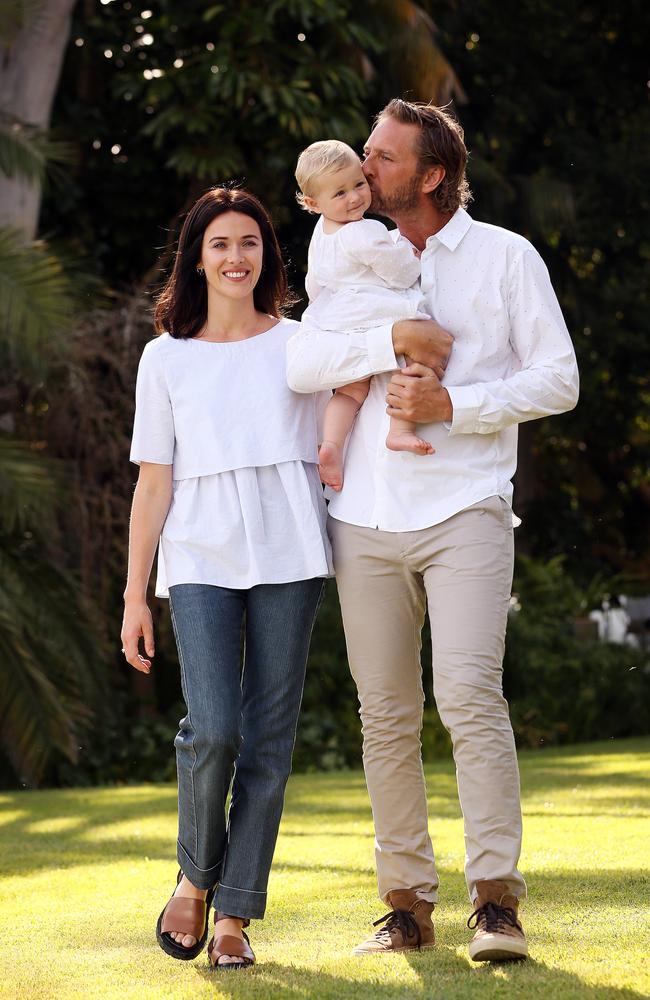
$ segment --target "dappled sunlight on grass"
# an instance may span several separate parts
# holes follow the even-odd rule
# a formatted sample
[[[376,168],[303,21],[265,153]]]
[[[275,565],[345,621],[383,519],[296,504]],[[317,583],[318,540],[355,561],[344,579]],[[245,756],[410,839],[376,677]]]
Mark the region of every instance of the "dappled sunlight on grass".
[[[531,896],[522,911],[533,959],[511,966],[474,966],[467,957],[469,903],[463,875],[464,845],[452,761],[427,766],[430,826],[441,877],[441,902],[436,911],[437,948],[430,952],[362,960],[350,958],[349,949],[371,931],[371,922],[386,910],[376,896],[372,818],[361,772],[292,776],[270,884],[267,920],[254,924],[251,934],[260,965],[244,974],[211,975],[203,957],[192,963],[173,962],[158,949],[152,928],[173,887],[175,877],[176,789],[169,785],[4,794],[0,844],[7,859],[2,887],[4,979],[11,997],[39,1000],[87,1000],[88,996],[137,1000],[292,998],[401,1000],[405,998],[567,1000],[641,1000],[650,983],[644,975],[648,874],[642,869],[647,855],[648,766],[650,740],[521,753],[525,840],[522,864]],[[34,947],[42,939],[44,913],[53,948]]]

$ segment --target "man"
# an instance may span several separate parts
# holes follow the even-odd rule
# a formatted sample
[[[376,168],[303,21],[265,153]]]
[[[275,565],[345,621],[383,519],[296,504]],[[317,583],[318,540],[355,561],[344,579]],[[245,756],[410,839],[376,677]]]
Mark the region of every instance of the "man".
[[[451,734],[465,834],[467,883],[472,903],[470,957],[477,961],[525,958],[528,950],[517,909],[527,887],[517,867],[521,842],[519,781],[514,739],[502,688],[502,661],[513,564],[512,476],[516,465],[517,426],[520,422],[572,409],[578,398],[578,376],[573,348],[544,264],[532,245],[516,234],[472,220],[465,210],[470,195],[465,176],[467,153],[459,123],[436,107],[393,100],[379,115],[365,148],[364,172],[373,192],[371,210],[396,222],[395,239],[408,242],[421,257],[421,286],[438,326],[416,321],[363,334],[298,333],[289,344],[288,380],[295,391],[312,391],[375,375],[349,441],[342,492],[332,497],[329,508],[336,574],[351,668],[359,693],[364,742],[364,765],[374,818],[379,895],[391,909],[381,929],[354,949],[355,954],[390,952],[434,945],[432,913],[437,898],[438,878],[429,834],[420,740],[423,703],[420,660],[420,634],[427,602],[432,632],[434,693],[441,720]],[[426,457],[391,452],[384,448],[387,414],[417,421],[419,433],[435,447],[435,454]],[[394,374],[401,353],[413,362]],[[450,343],[445,330],[453,335],[453,348],[441,381]]]

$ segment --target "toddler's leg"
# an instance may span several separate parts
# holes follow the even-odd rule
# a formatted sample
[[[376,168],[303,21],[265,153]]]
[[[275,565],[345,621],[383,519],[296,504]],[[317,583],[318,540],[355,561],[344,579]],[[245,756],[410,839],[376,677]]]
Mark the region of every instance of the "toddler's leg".
[[[420,455],[433,454],[435,450],[430,444],[418,436],[415,432],[417,426],[415,422],[404,420],[399,418],[391,417],[389,431],[386,440],[386,445],[390,450],[399,451],[408,451]]]
[[[387,448],[396,451],[407,451],[421,455],[426,455],[434,453],[435,449],[416,434],[417,423],[403,419],[391,417],[388,435],[386,441]],[[435,374],[432,369],[421,366],[422,374],[431,375]],[[405,356],[407,366],[413,364],[411,357]]]
[[[340,491],[343,484],[343,455],[345,443],[358,412],[368,393],[370,380],[367,379],[338,388],[324,411],[323,440],[319,450],[319,469],[321,481],[336,491]]]

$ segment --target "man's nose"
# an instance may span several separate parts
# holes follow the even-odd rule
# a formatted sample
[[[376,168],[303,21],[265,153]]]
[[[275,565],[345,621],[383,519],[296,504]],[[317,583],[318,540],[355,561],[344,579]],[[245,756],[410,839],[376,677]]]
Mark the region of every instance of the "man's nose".
[[[375,175],[373,173],[372,164],[370,158],[368,156],[362,163],[362,171],[365,177],[369,178]]]

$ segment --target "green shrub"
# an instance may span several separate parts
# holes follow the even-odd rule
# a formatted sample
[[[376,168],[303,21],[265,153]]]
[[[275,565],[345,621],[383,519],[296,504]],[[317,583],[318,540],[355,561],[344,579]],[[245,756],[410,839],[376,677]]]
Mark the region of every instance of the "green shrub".
[[[119,692],[113,699],[113,704],[79,748],[77,764],[73,765],[64,760],[60,762],[52,776],[52,784],[68,786],[91,786],[103,784],[120,784],[169,781],[176,778],[176,763],[173,742],[178,730],[178,722],[184,714],[184,705],[178,702],[164,714],[147,714],[135,717],[129,714],[129,699],[125,693]]]
[[[647,734],[650,730],[650,700],[647,695],[650,678],[650,658],[647,653],[632,647],[579,638],[575,629],[575,616],[595,604],[594,594],[606,587],[598,580],[588,592],[582,591],[564,572],[562,559],[556,558],[547,563],[523,557],[518,562],[514,589],[521,610],[513,610],[509,618],[504,666],[504,690],[509,702],[516,739],[520,745],[533,746]]]
[[[650,677],[649,655],[629,647],[581,639],[574,633],[573,616],[598,600],[593,595],[606,588],[602,581],[594,581],[593,594],[578,587],[565,573],[561,558],[545,562],[524,557],[518,559],[514,590],[517,596],[509,619],[504,666],[504,687],[518,744],[525,747],[646,734],[650,731],[650,699],[646,696]],[[356,688],[350,675],[335,583],[329,580],[315,627],[294,756],[294,772],[355,768],[361,765],[361,733]],[[176,776],[173,742],[184,707],[177,699],[164,713],[133,716],[132,698],[125,692],[120,692],[81,750],[77,766],[61,761],[52,779],[56,784],[77,785],[171,780]],[[428,762],[450,754],[451,741],[439,718],[432,696],[430,639],[428,621],[423,634],[423,680],[427,700],[422,734],[423,758]],[[171,661],[167,675],[174,673]]]

